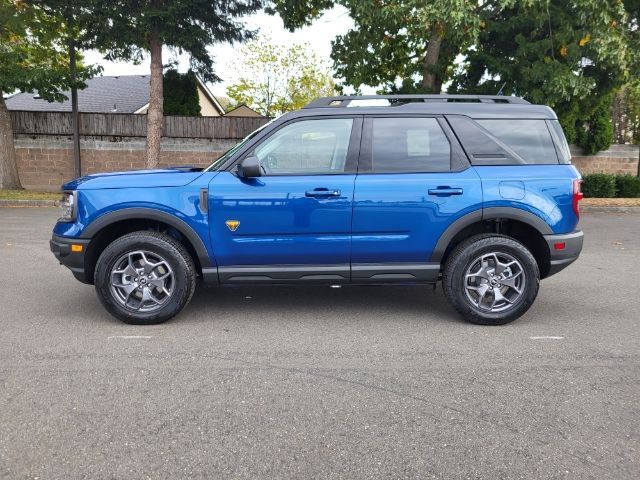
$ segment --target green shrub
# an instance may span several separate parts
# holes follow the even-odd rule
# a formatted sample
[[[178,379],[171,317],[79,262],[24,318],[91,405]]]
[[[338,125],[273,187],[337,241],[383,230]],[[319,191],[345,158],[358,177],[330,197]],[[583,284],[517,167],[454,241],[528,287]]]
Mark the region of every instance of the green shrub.
[[[163,88],[164,98],[163,107],[165,116],[179,115],[190,116],[201,116],[201,109],[199,101],[197,79],[193,71],[183,74],[178,73],[177,71],[172,69],[167,71],[164,75],[163,80]]]
[[[635,176],[631,175],[617,175],[616,178],[616,183],[617,197],[622,198],[636,198],[640,197],[640,177]]]
[[[616,177],[611,174],[598,173],[594,174],[590,174],[584,175],[582,189],[585,197],[590,198],[611,198],[616,196]]]
[[[586,125],[586,128],[579,129],[577,133],[577,144],[582,147],[585,154],[590,155],[600,151],[606,150],[610,145],[613,140],[613,127],[610,109],[603,105],[596,110]]]

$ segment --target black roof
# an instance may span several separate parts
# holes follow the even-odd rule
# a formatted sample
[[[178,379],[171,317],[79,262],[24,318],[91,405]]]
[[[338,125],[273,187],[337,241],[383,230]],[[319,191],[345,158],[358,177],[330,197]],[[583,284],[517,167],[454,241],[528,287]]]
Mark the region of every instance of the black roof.
[[[472,118],[545,119],[558,119],[551,108],[541,105],[533,105],[520,97],[476,95],[368,95],[360,96],[324,97],[312,102],[299,111],[292,113],[296,116],[306,116],[346,114],[383,115],[429,114],[436,115],[465,115]],[[389,105],[375,105],[376,101],[387,100]]]
[[[125,76],[102,76],[92,78],[86,81],[86,88],[78,91],[79,111],[89,113],[133,113],[149,103],[150,75],[127,75]],[[71,108],[70,92],[66,91],[67,100],[60,102],[49,102],[40,98],[36,93],[19,93],[5,99],[8,110],[37,111],[46,111],[69,112]]]

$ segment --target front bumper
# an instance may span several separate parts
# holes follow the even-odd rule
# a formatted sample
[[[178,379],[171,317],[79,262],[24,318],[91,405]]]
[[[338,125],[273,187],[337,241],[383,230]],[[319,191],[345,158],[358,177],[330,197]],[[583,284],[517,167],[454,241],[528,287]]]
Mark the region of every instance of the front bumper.
[[[545,235],[544,237],[548,245],[550,254],[550,265],[547,277],[559,272],[575,261],[580,255],[583,245],[583,241],[584,235],[582,231],[577,231],[569,234],[553,235]]]
[[[53,235],[50,241],[50,249],[59,262],[71,270],[75,278],[84,283],[90,283],[86,277],[85,270],[85,256],[87,246],[91,240],[85,239],[62,237],[57,235]],[[82,249],[80,252],[72,251],[71,245],[82,245]]]

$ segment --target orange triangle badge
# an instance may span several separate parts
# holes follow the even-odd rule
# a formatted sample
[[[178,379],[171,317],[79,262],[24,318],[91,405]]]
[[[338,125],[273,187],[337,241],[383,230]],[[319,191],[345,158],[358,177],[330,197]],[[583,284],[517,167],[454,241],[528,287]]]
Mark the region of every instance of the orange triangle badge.
[[[240,221],[236,220],[227,220],[225,223],[229,229],[229,230],[233,232],[236,231],[240,224]]]

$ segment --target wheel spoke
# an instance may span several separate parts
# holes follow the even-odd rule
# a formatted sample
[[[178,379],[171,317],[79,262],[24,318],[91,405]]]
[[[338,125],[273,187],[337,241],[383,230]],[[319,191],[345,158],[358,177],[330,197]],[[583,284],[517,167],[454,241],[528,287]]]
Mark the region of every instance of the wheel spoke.
[[[140,254],[142,259],[141,264],[142,269],[143,267],[143,274],[148,275],[152,272],[156,265],[148,260],[147,257],[144,252],[141,251]]]
[[[112,285],[117,288],[121,289],[124,293],[125,294],[125,298],[128,298],[131,294],[136,288],[135,284],[131,283],[123,284],[118,284],[114,282]]]
[[[500,262],[500,261],[496,253],[493,253],[489,256],[493,259],[494,263],[494,275],[498,275],[502,274],[506,266]]]
[[[477,271],[477,272],[469,274],[466,275],[466,279],[474,278],[478,278],[489,279],[489,276],[485,269],[481,269]]]
[[[504,301],[508,302],[510,304],[512,303],[508,298],[504,296],[499,288],[495,287],[493,289],[493,294],[494,298],[491,307],[492,309],[497,304]]]
[[[136,277],[138,274],[137,270],[130,264],[129,263],[126,267],[120,270],[113,270],[114,275],[115,274],[120,274],[132,277]]]
[[[514,290],[517,294],[521,294],[521,289],[519,289],[516,283],[517,278],[523,273],[519,272],[514,275],[508,278],[505,278],[499,281],[503,284],[507,286]]]
[[[157,305],[161,305],[163,302],[159,300],[152,294],[150,289],[148,288],[144,288],[142,292],[141,306],[142,305],[147,301],[151,301]]]
[[[489,284],[484,284],[477,288],[478,295],[477,306],[481,306],[482,302],[484,299],[489,289]]]
[[[171,276],[170,272],[155,278],[151,277],[153,278],[148,279],[147,283],[150,285],[160,288],[164,288],[166,280]]]

